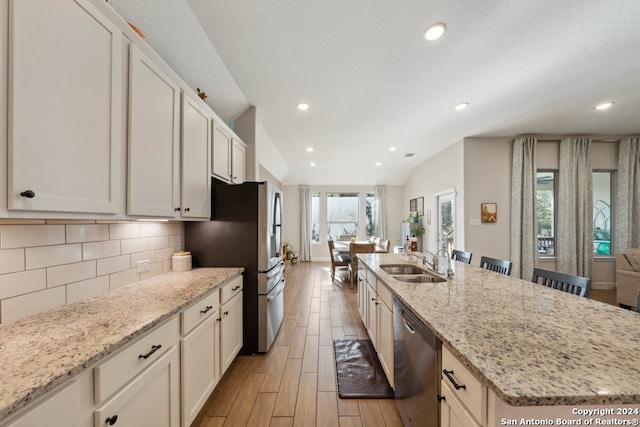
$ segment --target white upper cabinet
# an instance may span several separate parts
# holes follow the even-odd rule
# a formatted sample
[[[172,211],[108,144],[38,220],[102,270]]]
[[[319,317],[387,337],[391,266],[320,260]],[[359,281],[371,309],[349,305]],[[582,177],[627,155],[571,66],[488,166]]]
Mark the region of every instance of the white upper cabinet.
[[[128,182],[127,205],[127,214],[133,215],[174,218],[180,210],[179,185],[179,135],[180,87],[162,71],[160,67],[132,43],[130,57],[129,98]]]
[[[212,173],[215,177],[228,182],[231,182],[231,148],[232,142],[230,135],[218,122],[214,121],[213,130]]]
[[[9,2],[9,75],[8,186],[7,207],[12,210],[91,213],[118,213],[122,208],[120,199],[122,186],[120,163],[122,146],[121,133],[122,83],[122,34],[118,27],[103,16],[90,2],[83,0],[14,0]]]
[[[232,143],[232,155],[231,153],[232,174],[231,181],[236,184],[243,183],[245,180],[245,145],[233,138]]]
[[[211,119],[205,110],[199,106],[197,102],[183,92],[182,127],[181,207],[181,217],[209,219],[211,215],[211,189],[209,148],[211,144]]]

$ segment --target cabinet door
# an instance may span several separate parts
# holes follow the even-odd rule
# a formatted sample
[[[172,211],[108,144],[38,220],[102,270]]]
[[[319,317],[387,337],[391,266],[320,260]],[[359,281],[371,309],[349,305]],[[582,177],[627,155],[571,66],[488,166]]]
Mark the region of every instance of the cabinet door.
[[[232,153],[231,157],[232,169],[232,182],[237,184],[245,182],[245,148],[242,144],[235,140],[232,140]]]
[[[219,317],[219,312],[215,311],[210,317],[184,338],[181,340],[182,360],[181,358],[182,406],[183,426],[189,426],[206,402],[209,396],[217,384],[220,378],[219,347],[220,334],[219,329],[220,322]]]
[[[213,175],[222,180],[229,182],[231,181],[231,137],[220,124],[214,121],[213,129],[212,172]]]
[[[154,62],[135,46],[131,44],[130,67],[129,102],[128,190],[127,199],[127,213],[131,215],[174,217],[179,206],[179,138],[179,119],[180,89]]]
[[[182,217],[199,218],[211,218],[211,185],[209,159],[210,134],[211,128],[209,116],[196,102],[183,92],[182,127],[181,204],[181,213]]]
[[[224,373],[233,361],[240,350],[243,344],[242,292],[231,299],[221,307],[221,324],[220,329],[221,341],[221,375]]]
[[[378,306],[378,357],[385,372],[391,386],[394,387],[394,339],[393,312],[381,301]]]
[[[10,53],[9,90],[8,208],[19,210],[102,213],[115,213],[120,209],[121,179],[120,159],[122,147],[121,120],[122,98],[122,33],[87,0],[14,0],[10,2],[10,23],[9,46]]]
[[[366,309],[367,309],[366,298],[367,294],[366,287],[366,282],[364,278],[364,272],[359,270],[357,285],[358,283],[358,309],[365,328],[367,328]]]
[[[375,291],[370,284],[367,284],[367,304],[368,308],[367,313],[368,314],[367,329],[368,334],[376,351],[378,350],[377,339],[377,322],[378,324],[377,315],[378,311],[377,307],[378,305],[377,296]]]
[[[95,426],[111,425],[137,427],[142,426],[167,427],[180,427],[180,420],[179,349],[175,346],[155,363],[133,380],[111,399],[95,410]]]
[[[441,427],[480,427],[480,425],[474,418],[465,408],[449,387],[448,384],[443,381],[441,383],[441,396],[445,398],[440,402],[441,416]]]

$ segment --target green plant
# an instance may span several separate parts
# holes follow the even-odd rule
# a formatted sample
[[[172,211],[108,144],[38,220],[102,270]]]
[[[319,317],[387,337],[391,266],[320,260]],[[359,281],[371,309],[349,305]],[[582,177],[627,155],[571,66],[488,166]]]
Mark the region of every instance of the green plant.
[[[295,252],[292,245],[290,243],[286,242],[285,245],[285,254],[287,259],[290,259],[295,256]]]
[[[409,213],[409,214],[406,220],[410,224],[409,226],[411,233],[417,237],[420,237],[424,235],[426,230],[422,224],[422,220],[418,212],[413,211]]]

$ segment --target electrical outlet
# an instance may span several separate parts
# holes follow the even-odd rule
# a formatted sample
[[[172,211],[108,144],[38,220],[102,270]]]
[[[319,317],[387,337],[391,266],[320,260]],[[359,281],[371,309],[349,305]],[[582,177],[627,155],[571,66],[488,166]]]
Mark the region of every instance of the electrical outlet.
[[[149,271],[150,267],[149,264],[149,260],[141,260],[136,263],[136,268],[138,273],[141,273]]]

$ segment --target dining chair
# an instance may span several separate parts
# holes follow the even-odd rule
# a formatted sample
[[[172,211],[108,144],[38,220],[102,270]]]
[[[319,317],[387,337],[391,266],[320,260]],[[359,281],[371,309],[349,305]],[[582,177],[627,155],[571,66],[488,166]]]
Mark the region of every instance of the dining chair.
[[[462,262],[467,264],[471,264],[472,254],[472,253],[459,250],[452,249],[451,255],[451,259],[453,260]]]
[[[342,234],[338,235],[338,240],[341,241],[350,241],[351,239],[357,237],[353,234]]]
[[[332,239],[328,239],[328,244],[330,253],[331,265],[331,275],[332,283],[335,279],[336,268],[344,269],[348,271],[349,266],[350,262],[350,256],[347,254],[339,254],[335,249],[335,245]]]
[[[640,313],[640,290],[639,288],[637,295],[635,307],[635,312],[636,312]]]
[[[390,247],[390,243],[388,239],[381,239],[380,241],[379,248],[379,252],[389,253]]]
[[[509,276],[511,272],[512,266],[512,262],[506,260],[498,259],[482,256],[480,262],[480,267],[505,275]]]
[[[588,297],[590,290],[592,281],[588,278],[568,274],[555,271],[538,268],[534,268],[532,278],[532,282],[548,287],[583,297]]]
[[[350,245],[350,257],[351,261],[348,268],[350,276],[351,285],[353,285],[355,276],[358,270],[357,259],[356,254],[361,253],[375,253],[375,243],[360,243],[352,242]]]

